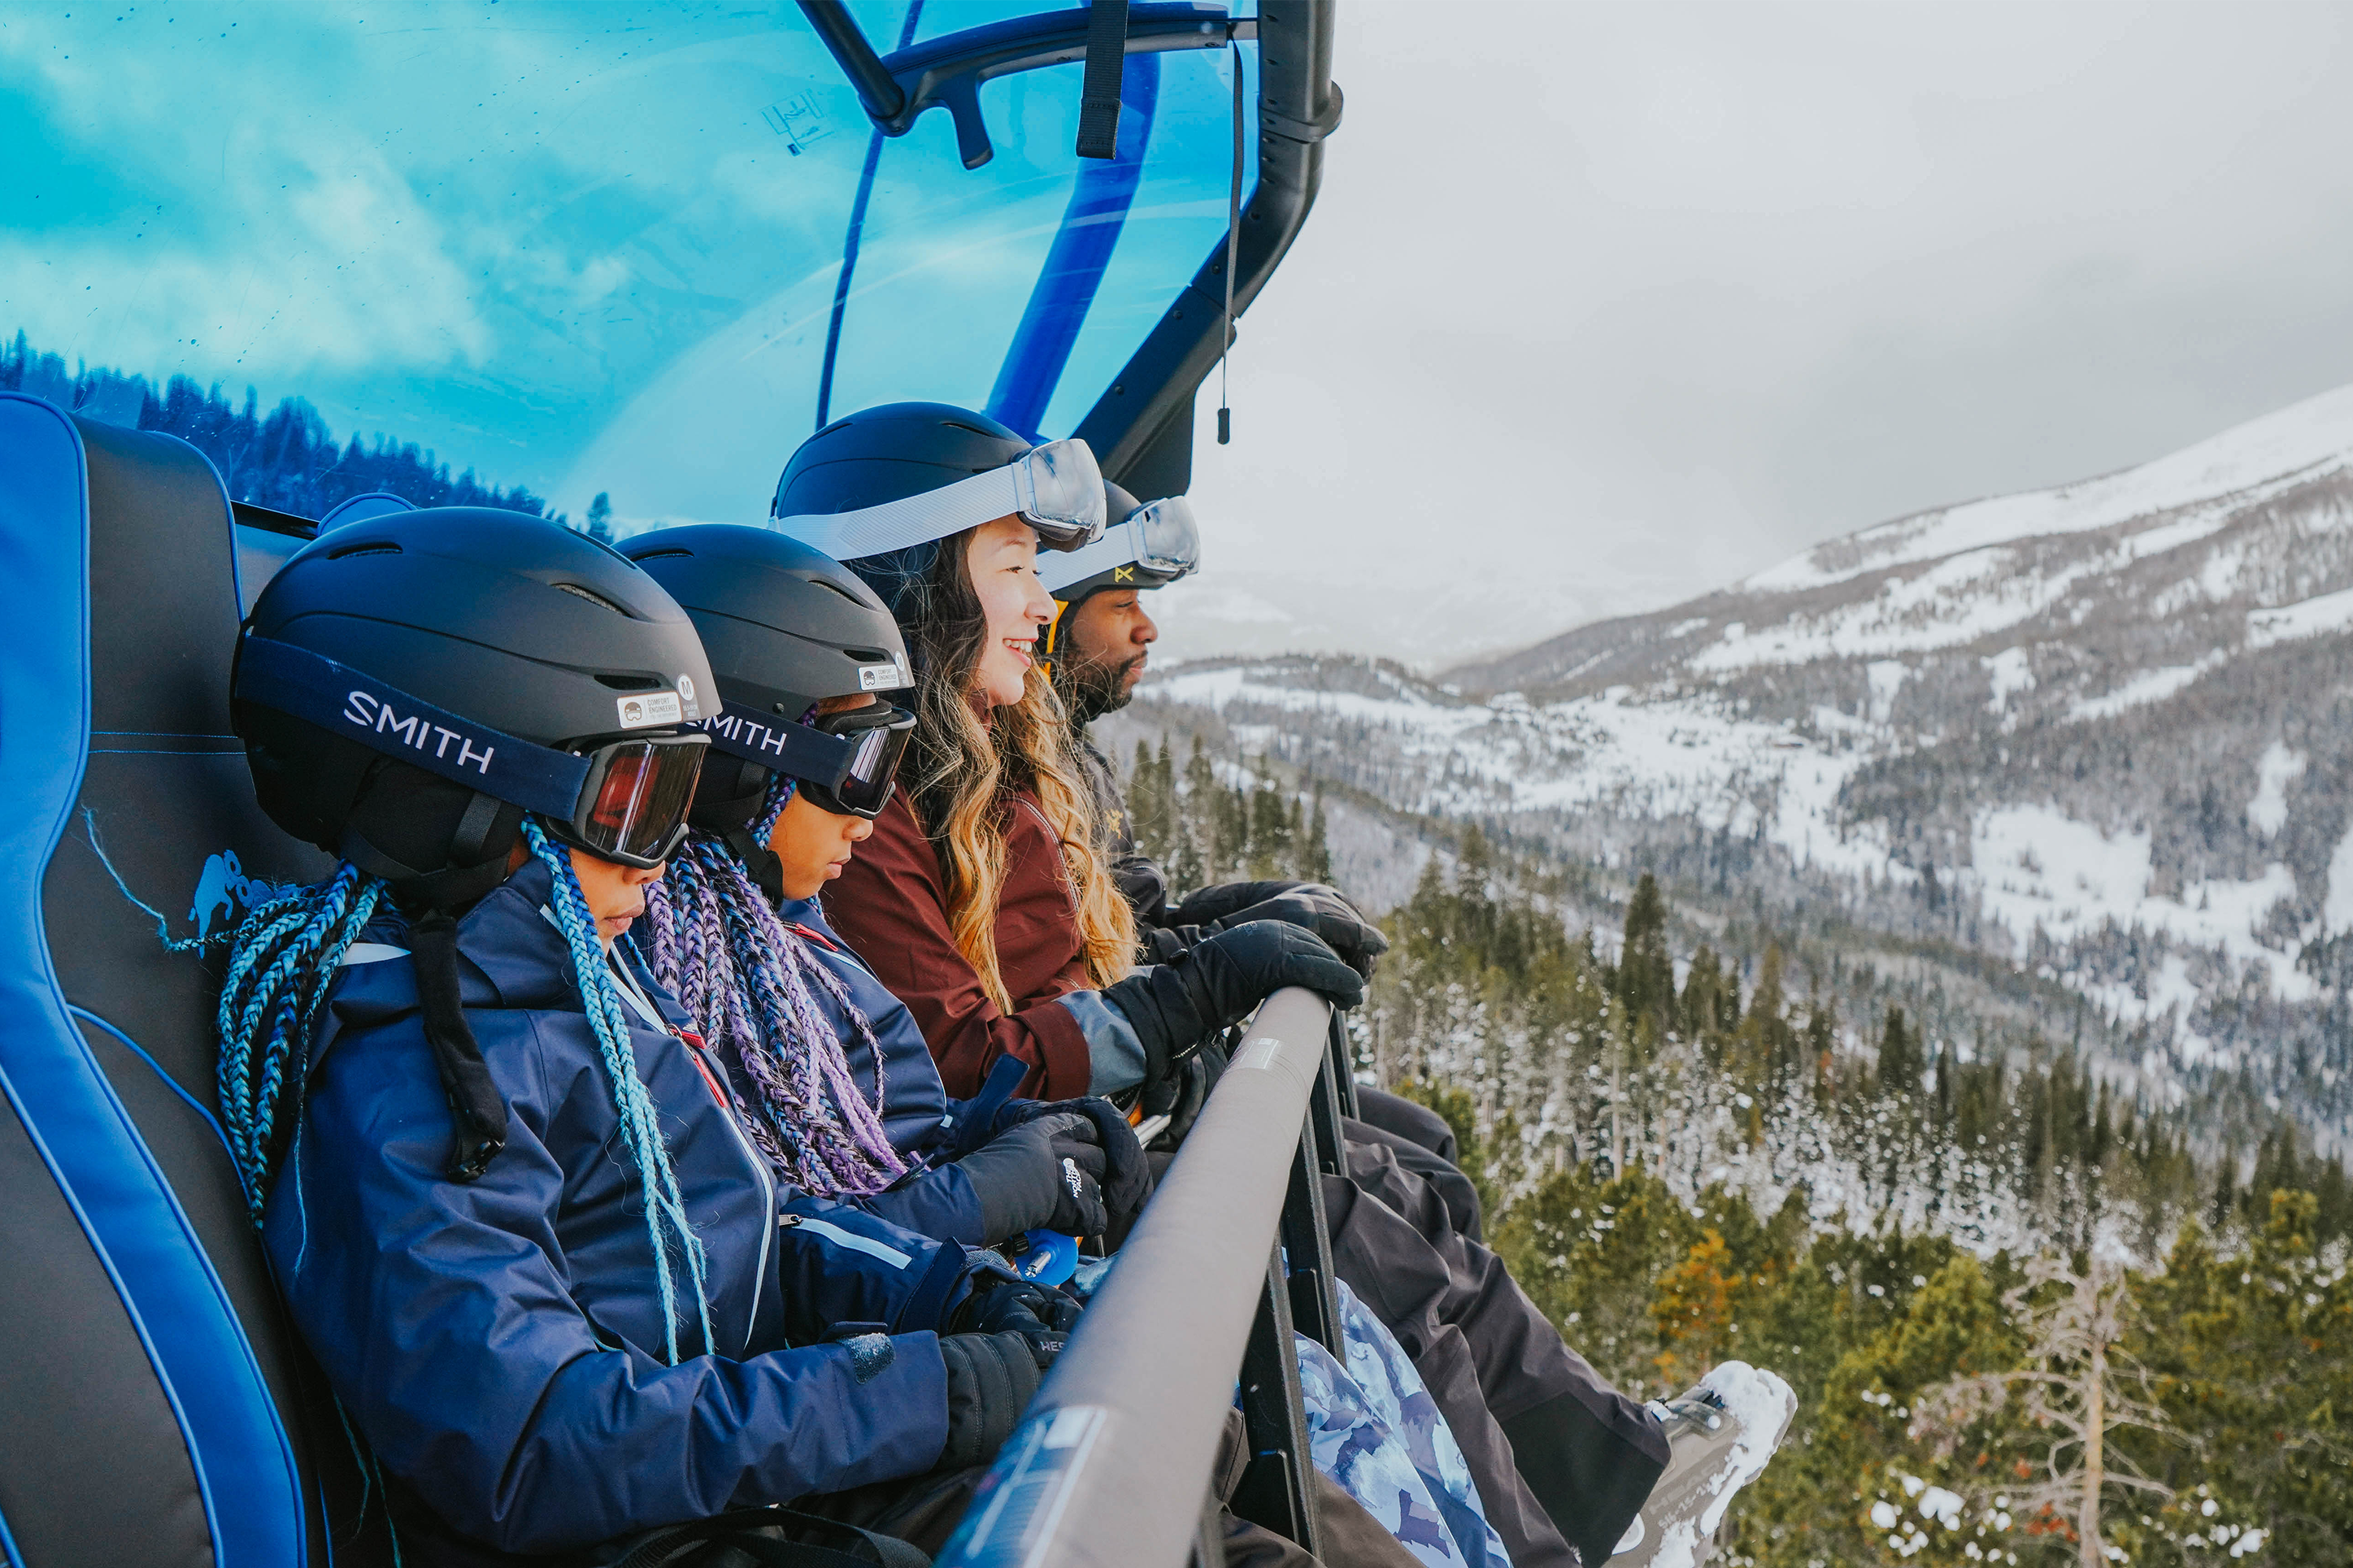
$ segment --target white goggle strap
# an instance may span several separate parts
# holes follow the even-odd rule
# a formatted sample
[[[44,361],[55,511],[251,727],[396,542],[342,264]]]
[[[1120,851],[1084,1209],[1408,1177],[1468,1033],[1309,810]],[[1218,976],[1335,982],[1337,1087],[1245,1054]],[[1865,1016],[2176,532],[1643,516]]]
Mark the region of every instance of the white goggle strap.
[[[1039,556],[1038,577],[1050,594],[1099,574],[1136,562],[1138,531],[1133,522],[1124,521],[1111,525],[1100,540],[1077,551]]]
[[[940,539],[1025,510],[1023,489],[1015,478],[1018,463],[966,478],[934,490],[857,510],[835,514],[803,514],[775,519],[772,527],[841,562],[863,559]]]

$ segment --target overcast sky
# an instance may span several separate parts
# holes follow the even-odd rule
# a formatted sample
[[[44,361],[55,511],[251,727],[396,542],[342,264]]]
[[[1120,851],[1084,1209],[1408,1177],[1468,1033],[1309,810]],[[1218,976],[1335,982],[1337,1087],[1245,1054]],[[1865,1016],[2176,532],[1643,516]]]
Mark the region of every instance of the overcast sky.
[[[1243,326],[1233,365],[1236,445],[1214,446],[1215,379],[1205,391],[1194,493],[1208,527],[1212,570],[1165,595],[1171,654],[1228,647],[1345,646],[1433,664],[1470,648],[1525,644],[1585,619],[1666,604],[1728,583],[1816,542],[1929,505],[2080,479],[2145,459],[2353,377],[2353,10],[2287,4],[1416,4],[1345,0],[1334,73],[1348,98],[1312,222]]]

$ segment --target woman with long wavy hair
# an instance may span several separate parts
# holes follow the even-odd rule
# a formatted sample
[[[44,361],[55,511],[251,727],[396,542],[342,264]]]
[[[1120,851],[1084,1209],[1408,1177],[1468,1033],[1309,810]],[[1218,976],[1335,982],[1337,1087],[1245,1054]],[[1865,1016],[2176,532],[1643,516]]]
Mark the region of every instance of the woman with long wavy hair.
[[[843,561],[879,594],[904,633],[914,668],[918,728],[900,791],[826,900],[834,926],[916,1016],[951,1095],[1014,1091],[1049,1100],[1141,1090],[1147,1112],[1172,1101],[1182,1061],[1277,986],[1303,984],[1350,1005],[1362,997],[1361,979],[1309,932],[1269,923],[1230,931],[1193,949],[1185,964],[1134,967],[1134,918],[1100,857],[1095,799],[1070,751],[1069,726],[1033,647],[1054,606],[1035,572],[1039,549],[1076,549],[1101,533],[1103,482],[1082,442],[1032,444],[985,416],[943,405],[902,404],[867,411],[829,425],[797,450],[779,484],[774,526]]]

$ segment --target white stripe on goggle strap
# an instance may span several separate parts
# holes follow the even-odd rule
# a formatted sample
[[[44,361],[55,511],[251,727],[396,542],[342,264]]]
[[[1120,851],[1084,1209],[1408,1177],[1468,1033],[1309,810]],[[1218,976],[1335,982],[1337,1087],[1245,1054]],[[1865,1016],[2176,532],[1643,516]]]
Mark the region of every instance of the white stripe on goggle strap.
[[[772,519],[774,529],[843,562],[859,560],[947,537],[1009,515],[1019,515],[1041,530],[1041,544],[1050,544],[1050,531],[1074,547],[1101,538],[1104,514],[1100,471],[1085,441],[1074,438],[1043,444],[1010,464],[913,496],[853,511],[832,514],[797,514]]]
[[[1143,508],[1108,528],[1101,540],[1082,549],[1039,559],[1037,572],[1040,583],[1050,594],[1124,565],[1136,564],[1154,574],[1161,584],[1179,579],[1198,568],[1198,532],[1193,522],[1188,502],[1182,497],[1172,497]],[[1183,509],[1181,533],[1191,540],[1191,551],[1178,558],[1147,549],[1145,514],[1163,507]]]

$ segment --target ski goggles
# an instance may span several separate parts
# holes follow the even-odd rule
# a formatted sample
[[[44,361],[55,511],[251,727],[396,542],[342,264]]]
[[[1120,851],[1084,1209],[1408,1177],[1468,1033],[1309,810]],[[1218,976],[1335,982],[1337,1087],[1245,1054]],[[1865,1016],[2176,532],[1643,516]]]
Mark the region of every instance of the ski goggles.
[[[1200,552],[1199,531],[1188,500],[1176,495],[1139,508],[1122,521],[1111,525],[1096,543],[1039,563],[1039,582],[1052,594],[1107,575],[1110,586],[1165,586],[1198,570]]]
[[[840,561],[860,560],[950,536],[1009,515],[1018,516],[1037,531],[1042,548],[1057,551],[1077,550],[1102,537],[1106,516],[1101,472],[1086,442],[1076,437],[1043,443],[1009,464],[923,493],[852,511],[773,517],[773,527]]]
[[[700,731],[628,736],[576,751],[543,746],[464,718],[339,662],[291,644],[249,635],[240,641],[233,689],[237,699],[278,710],[420,769],[523,808],[543,819],[557,837],[607,860],[647,870],[659,868],[675,852],[687,832],[687,816],[710,738]]]
[[[876,818],[888,803],[898,770],[917,722],[913,712],[880,702],[818,717],[803,724],[730,703],[717,718],[703,721],[703,731],[717,750],[786,775],[818,806],[836,815]]]

